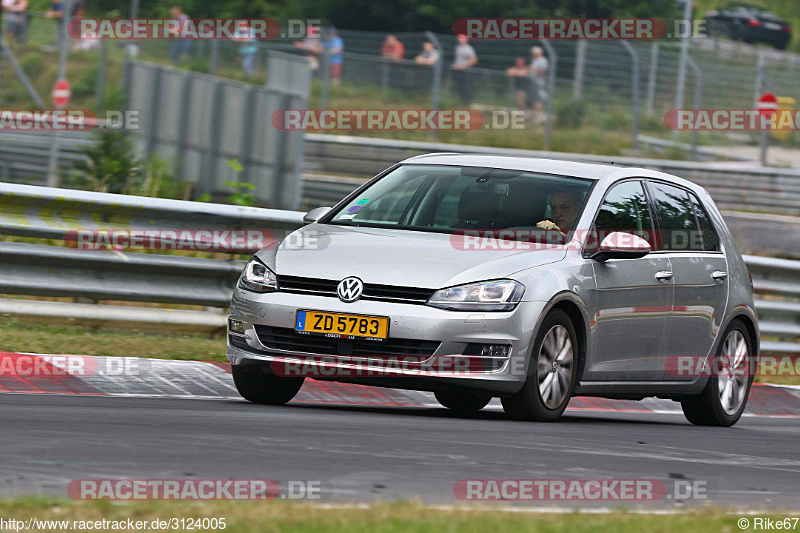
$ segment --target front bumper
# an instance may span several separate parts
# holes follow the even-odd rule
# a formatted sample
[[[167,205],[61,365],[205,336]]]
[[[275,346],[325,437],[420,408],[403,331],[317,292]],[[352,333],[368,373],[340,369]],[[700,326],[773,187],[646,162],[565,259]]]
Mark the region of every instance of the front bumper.
[[[421,305],[361,300],[353,303],[342,303],[338,298],[278,292],[260,294],[236,288],[232,299],[230,318],[243,322],[244,334],[228,332],[227,356],[233,365],[263,368],[267,372],[275,372],[277,364],[285,365],[302,361],[307,375],[315,378],[420,390],[440,390],[446,388],[471,388],[506,394],[517,392],[525,382],[528,369],[528,357],[535,327],[547,302],[523,301],[511,312],[457,312]],[[317,353],[272,349],[264,344],[257,334],[255,325],[293,329],[297,309],[306,309],[367,315],[386,316],[390,318],[389,338],[435,341],[440,343],[431,357],[419,368],[412,364],[398,363],[398,359],[408,360],[401,355],[394,359],[331,355],[321,356]],[[504,363],[493,368],[471,364],[475,361],[463,355],[468,344],[506,344],[511,346],[510,354]]]

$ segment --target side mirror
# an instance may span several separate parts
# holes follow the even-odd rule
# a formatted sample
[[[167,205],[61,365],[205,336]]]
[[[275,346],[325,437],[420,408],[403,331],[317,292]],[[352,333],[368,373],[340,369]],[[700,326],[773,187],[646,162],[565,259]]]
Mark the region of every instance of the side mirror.
[[[331,207],[320,207],[313,209],[306,213],[303,218],[303,223],[312,223],[317,221],[320,219],[331,210]]]
[[[639,236],[623,232],[612,232],[603,239],[598,250],[589,257],[597,262],[603,262],[609,259],[634,259],[643,257],[652,251],[649,243]]]

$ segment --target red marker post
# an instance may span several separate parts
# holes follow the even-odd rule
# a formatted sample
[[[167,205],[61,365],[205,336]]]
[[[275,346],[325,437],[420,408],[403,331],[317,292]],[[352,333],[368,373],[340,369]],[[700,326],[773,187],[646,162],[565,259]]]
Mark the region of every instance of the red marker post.
[[[778,100],[776,95],[772,92],[764,92],[759,98],[756,104],[756,108],[761,116],[766,120],[771,119],[777,113],[778,107]],[[760,158],[762,166],[767,166],[767,151],[769,139],[769,130],[765,128],[762,132]]]
[[[51,94],[55,108],[62,109],[69,103],[71,95],[71,88],[67,79],[60,79],[56,81]]]

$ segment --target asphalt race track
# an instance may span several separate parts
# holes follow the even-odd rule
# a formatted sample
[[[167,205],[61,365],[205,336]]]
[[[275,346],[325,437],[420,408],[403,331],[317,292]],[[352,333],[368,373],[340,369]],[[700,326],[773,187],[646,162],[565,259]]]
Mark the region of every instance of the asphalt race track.
[[[723,213],[726,223],[738,246],[748,252],[760,255],[777,256],[794,259],[800,259],[800,217],[755,213],[724,211]]]
[[[620,402],[631,409],[607,409],[575,400],[582,408],[568,410],[562,421],[551,425],[508,421],[494,403],[475,416],[463,417],[429,403],[403,404],[370,387],[339,391],[307,382],[297,401],[281,407],[257,406],[228,394],[218,399],[190,394],[153,396],[109,395],[88,389],[81,393],[0,393],[0,495],[43,494],[66,497],[66,486],[73,479],[123,478],[146,479],[257,479],[321,481],[324,502],[366,502],[381,499],[419,499],[427,503],[461,504],[452,491],[458,479],[658,479],[667,487],[666,496],[656,501],[628,503],[626,507],[649,509],[711,504],[750,508],[800,508],[800,416],[746,416],[733,428],[692,427],[677,411],[637,410],[638,402]],[[670,487],[677,481],[694,483],[702,489],[695,497],[677,502]],[[580,502],[516,502],[512,505],[614,507],[615,501]],[[756,395],[772,388],[757,387]]]

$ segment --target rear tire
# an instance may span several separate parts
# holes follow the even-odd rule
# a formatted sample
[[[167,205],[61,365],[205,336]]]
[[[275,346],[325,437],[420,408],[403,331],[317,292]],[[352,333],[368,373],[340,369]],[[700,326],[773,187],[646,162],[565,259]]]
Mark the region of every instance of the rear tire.
[[[569,316],[563,310],[555,310],[546,317],[540,328],[531,351],[529,375],[522,389],[512,396],[502,399],[504,410],[510,419],[519,420],[554,422],[561,416],[570,400],[576,384],[579,352],[579,346],[574,326]]]
[[[480,411],[491,401],[492,397],[490,394],[476,392],[458,391],[451,390],[447,391],[437,391],[433,393],[440,404],[447,408],[457,412],[467,413]]]
[[[232,365],[232,374],[235,385],[242,398],[254,403],[266,405],[282,405],[292,400],[302,386],[305,378],[301,377],[280,377],[273,374],[267,374],[260,371],[247,371]]]
[[[681,401],[683,412],[688,421],[696,425],[729,427],[737,422],[746,408],[747,400],[757,367],[757,362],[752,358],[753,344],[748,331],[743,322],[736,320],[727,329],[712,364],[712,375],[701,394]],[[719,369],[732,368],[736,370],[733,375],[722,374]]]

